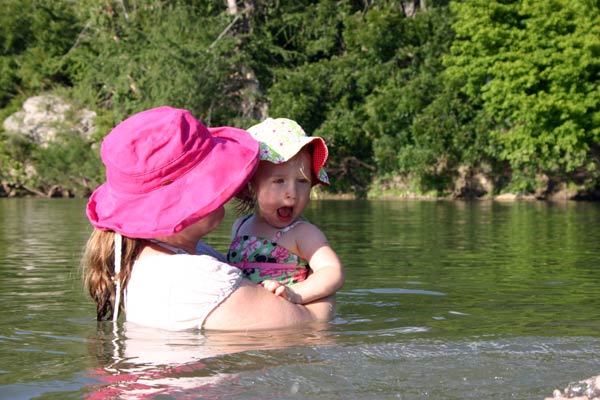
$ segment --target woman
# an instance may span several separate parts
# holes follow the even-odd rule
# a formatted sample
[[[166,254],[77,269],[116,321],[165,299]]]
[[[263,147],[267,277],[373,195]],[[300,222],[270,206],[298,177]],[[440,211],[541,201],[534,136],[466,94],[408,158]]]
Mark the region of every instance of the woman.
[[[85,285],[97,305],[97,320],[116,319],[120,309],[124,308],[127,321],[141,325],[172,330],[196,329],[239,330],[279,328],[314,321],[330,319],[334,310],[331,298],[303,306],[290,303],[242,277],[240,270],[227,264],[216,251],[198,241],[217,227],[224,217],[223,205],[245,185],[257,166],[259,145],[245,131],[231,127],[207,128],[187,111],[168,107],[160,107],[136,114],[119,124],[102,142],[101,155],[106,168],[106,182],[95,190],[87,204],[87,215],[95,229],[88,241],[83,259]]]

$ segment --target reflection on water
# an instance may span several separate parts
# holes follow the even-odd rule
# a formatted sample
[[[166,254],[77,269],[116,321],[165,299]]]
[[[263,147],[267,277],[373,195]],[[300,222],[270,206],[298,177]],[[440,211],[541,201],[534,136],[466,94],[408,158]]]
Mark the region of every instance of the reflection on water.
[[[94,322],[94,306],[83,291],[77,268],[80,252],[90,230],[84,214],[84,200],[0,199],[0,399],[130,398],[325,399],[508,399],[542,398],[568,382],[600,373],[600,273],[600,205],[587,203],[537,203],[377,201],[312,201],[306,216],[322,228],[347,267],[347,283],[338,296],[338,313],[332,323],[287,331],[233,333],[163,332],[121,323],[114,329],[112,324]],[[208,239],[217,248],[225,251],[234,215],[230,212],[222,227]]]
[[[326,324],[317,324],[292,330],[282,330],[267,332],[206,332],[201,335],[196,332],[170,332],[142,327],[125,323],[120,331],[114,333],[112,324],[102,324],[98,336],[89,342],[95,346],[95,353],[101,367],[97,368],[91,376],[99,382],[89,387],[89,395],[91,399],[120,398],[140,398],[146,396],[181,394],[186,391],[197,396],[207,390],[214,390],[215,385],[224,384],[238,377],[241,365],[244,373],[263,370],[270,366],[276,366],[285,361],[285,356],[272,360],[266,351],[281,350],[301,348],[304,353],[307,349],[333,345],[333,341],[325,329]],[[299,362],[296,352],[292,362]]]

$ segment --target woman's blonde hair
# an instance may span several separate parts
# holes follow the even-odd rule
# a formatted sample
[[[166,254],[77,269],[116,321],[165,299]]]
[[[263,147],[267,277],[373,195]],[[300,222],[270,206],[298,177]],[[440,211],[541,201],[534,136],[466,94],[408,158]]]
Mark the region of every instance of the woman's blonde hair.
[[[115,263],[114,232],[95,229],[87,241],[81,263],[83,275],[84,286],[96,304],[98,321],[111,319],[115,311],[114,307],[116,296],[116,289],[115,280],[120,279],[121,292],[123,292],[129,280],[133,264],[146,243],[146,240],[130,238],[123,236],[121,270],[119,274],[115,277]],[[123,309],[123,302],[119,307]]]

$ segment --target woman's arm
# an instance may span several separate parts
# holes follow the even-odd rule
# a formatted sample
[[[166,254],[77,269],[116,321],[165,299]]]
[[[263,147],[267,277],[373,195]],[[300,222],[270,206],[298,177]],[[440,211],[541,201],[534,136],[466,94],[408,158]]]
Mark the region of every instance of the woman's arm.
[[[204,328],[212,330],[260,330],[282,328],[318,321],[326,321],[332,319],[334,311],[334,302],[330,299],[325,299],[305,305],[294,304],[280,297],[276,296],[264,288],[245,279],[243,283],[205,319]]]

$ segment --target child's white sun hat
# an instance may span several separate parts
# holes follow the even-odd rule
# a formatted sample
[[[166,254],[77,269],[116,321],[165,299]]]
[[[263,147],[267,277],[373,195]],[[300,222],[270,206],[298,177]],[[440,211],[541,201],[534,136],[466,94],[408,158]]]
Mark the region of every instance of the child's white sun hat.
[[[267,118],[266,120],[247,129],[247,130],[260,144],[260,160],[271,162],[275,164],[281,164],[293,158],[300,150],[306,146],[310,146],[310,151],[312,155],[313,171],[313,185],[320,183],[329,186],[329,179],[323,167],[328,157],[328,150],[325,142],[321,137],[313,136],[307,136],[301,126],[296,122],[292,120],[284,118]]]

